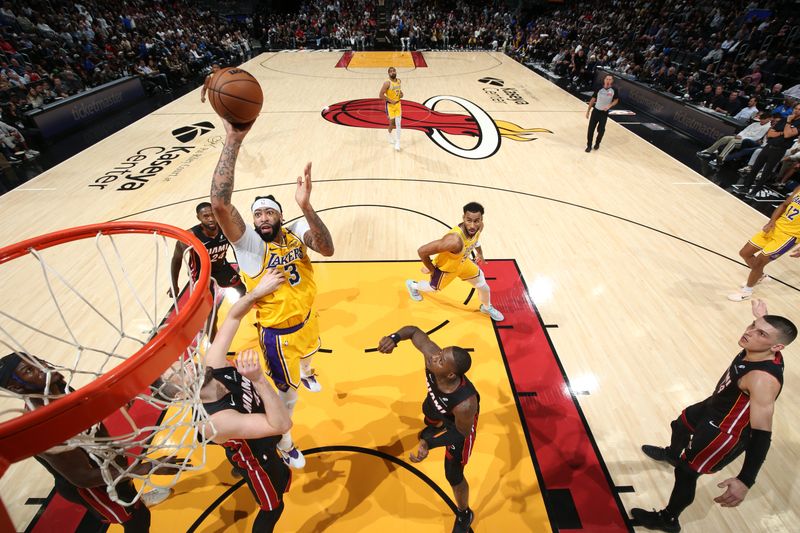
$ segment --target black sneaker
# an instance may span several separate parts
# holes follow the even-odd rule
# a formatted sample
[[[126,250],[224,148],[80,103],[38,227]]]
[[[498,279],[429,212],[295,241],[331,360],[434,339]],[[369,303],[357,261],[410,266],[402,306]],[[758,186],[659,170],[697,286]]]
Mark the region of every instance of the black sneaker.
[[[654,460],[667,463],[674,467],[678,464],[678,460],[668,455],[666,448],[652,445],[643,445],[641,448],[644,454]]]
[[[595,150],[599,150],[600,146],[600,144],[598,143],[596,143],[593,148]]]
[[[591,145],[587,145],[586,149],[585,150],[586,154],[587,153],[591,152],[592,149]]]
[[[473,511],[469,507],[464,511],[457,511],[453,529],[453,533],[469,533],[471,524],[474,520],[474,515]]]
[[[648,511],[638,508],[634,508],[630,510],[632,518],[638,522],[638,525],[650,529],[676,533],[681,531],[681,527],[677,519],[668,517],[664,511]]]

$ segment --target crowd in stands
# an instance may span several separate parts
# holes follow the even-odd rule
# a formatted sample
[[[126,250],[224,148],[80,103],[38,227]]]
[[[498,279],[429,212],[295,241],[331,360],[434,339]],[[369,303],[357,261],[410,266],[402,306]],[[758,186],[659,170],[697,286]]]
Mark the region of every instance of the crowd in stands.
[[[254,35],[258,37],[266,49],[304,49],[351,48],[355,50],[365,50],[373,47],[377,28],[375,5],[371,1],[361,0],[316,0],[301,3],[297,12],[291,13],[275,13],[255,17]]]
[[[511,54],[520,60],[545,63],[557,73],[584,84],[591,82],[595,68],[602,66],[719,112],[745,121],[754,117],[757,110],[781,104],[783,91],[797,84],[800,74],[797,55],[800,38],[797,15],[786,6],[780,11],[775,2],[745,4],[730,0],[708,3],[683,0],[631,1],[585,2],[562,8],[551,16],[541,17],[516,29]],[[786,101],[785,115],[789,114],[793,101]]]
[[[414,50],[420,48],[439,50],[457,49],[466,50],[487,49],[496,50],[501,49],[510,50],[515,29],[518,23],[517,15],[509,10],[505,3],[497,1],[475,2],[468,2],[461,0],[454,2],[403,0],[397,4],[391,15],[390,33],[395,41],[399,41],[401,50]]]
[[[175,84],[201,80],[213,61],[235,65],[251,56],[251,42],[244,23],[229,23],[187,1],[162,2],[157,0],[87,0],[80,2],[56,0],[32,0],[20,3],[5,2],[0,9],[0,122],[24,134],[30,125],[25,119],[24,113],[85,90],[126,76],[137,75],[142,76],[146,89],[154,91],[170,91]]]

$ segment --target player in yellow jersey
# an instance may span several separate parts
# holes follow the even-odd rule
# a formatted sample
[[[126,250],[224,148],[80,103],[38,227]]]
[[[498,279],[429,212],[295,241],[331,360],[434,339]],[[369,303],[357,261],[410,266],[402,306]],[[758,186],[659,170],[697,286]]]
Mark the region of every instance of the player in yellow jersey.
[[[752,295],[754,286],[767,277],[764,273],[765,266],[793,248],[800,237],[800,187],[797,187],[792,193],[773,213],[768,223],[742,247],[739,253],[751,270],[746,283],[735,293],[728,295],[728,299],[732,301],[743,301],[749,299]],[[800,250],[791,253],[791,257],[800,257]]]
[[[379,97],[385,101],[387,115],[389,120],[388,132],[390,145],[393,143],[396,151],[400,151],[400,141],[402,114],[401,99],[403,96],[401,82],[397,77],[395,66],[388,69],[389,79],[385,81],[380,90]],[[392,131],[396,128],[396,133],[394,139],[392,136]]]
[[[418,252],[424,266],[423,271],[432,275],[430,281],[420,281],[406,280],[406,286],[412,299],[416,301],[423,300],[421,292],[430,292],[441,290],[457,277],[473,285],[478,292],[481,300],[480,311],[496,321],[504,320],[503,314],[491,305],[490,289],[480,268],[470,257],[470,253],[474,250],[477,262],[481,264],[484,260],[479,238],[483,227],[484,207],[475,201],[464,205],[462,223],[454,227],[440,239],[419,247]],[[432,254],[438,255],[431,261]]]
[[[266,272],[275,271],[281,272],[286,280],[279,288],[255,302],[260,342],[267,364],[268,370],[291,416],[298,397],[296,390],[301,382],[311,391],[318,392],[321,388],[310,365],[310,356],[318,350],[320,344],[318,327],[312,308],[316,294],[313,268],[307,251],[308,247],[324,256],[332,256],[334,249],[330,233],[310,203],[311,184],[311,163],[306,164],[303,177],[298,177],[295,199],[304,216],[291,224],[283,226],[282,206],[271,196],[257,197],[251,205],[254,226],[248,227],[231,201],[234,184],[234,170],[238,153],[249,126],[237,129],[223,119],[226,132],[226,140],[211,184],[211,201],[213,212],[224,234],[233,246],[242,277],[248,289],[255,287]],[[305,460],[287,431],[277,446],[285,461],[294,468],[303,468]]]

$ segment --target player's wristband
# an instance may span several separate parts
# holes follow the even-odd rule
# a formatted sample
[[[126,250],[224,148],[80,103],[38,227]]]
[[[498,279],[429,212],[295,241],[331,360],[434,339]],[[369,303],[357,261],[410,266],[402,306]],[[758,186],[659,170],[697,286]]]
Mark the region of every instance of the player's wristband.
[[[740,472],[737,478],[749,488],[754,484],[758,473],[766,457],[771,441],[771,431],[752,429],[747,447],[745,453],[745,458]]]
[[[420,439],[426,441],[430,450],[438,447],[454,445],[458,445],[464,442],[465,438],[455,427],[451,427],[445,425],[441,427],[427,426],[420,434]]]
[[[388,336],[397,346],[401,340],[400,336],[396,333],[393,333]]]

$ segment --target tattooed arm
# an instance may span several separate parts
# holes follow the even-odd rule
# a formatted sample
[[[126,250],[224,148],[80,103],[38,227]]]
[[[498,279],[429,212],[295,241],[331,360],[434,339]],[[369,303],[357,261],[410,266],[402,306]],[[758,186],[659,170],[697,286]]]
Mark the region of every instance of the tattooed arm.
[[[210,199],[214,215],[227,239],[232,242],[238,241],[242,236],[245,230],[245,223],[237,209],[232,205],[231,200],[234,184],[234,171],[237,157],[243,140],[250,128],[250,124],[244,129],[237,129],[227,121],[222,119],[226,130],[226,140],[216,168],[214,172],[211,186]]]
[[[304,170],[304,176],[298,177],[297,182],[296,200],[309,226],[309,230],[305,232],[303,239],[306,246],[326,257],[332,256],[334,252],[334,246],[330,232],[311,205],[310,201],[310,197],[312,185],[311,178],[311,164],[309,161]]]

